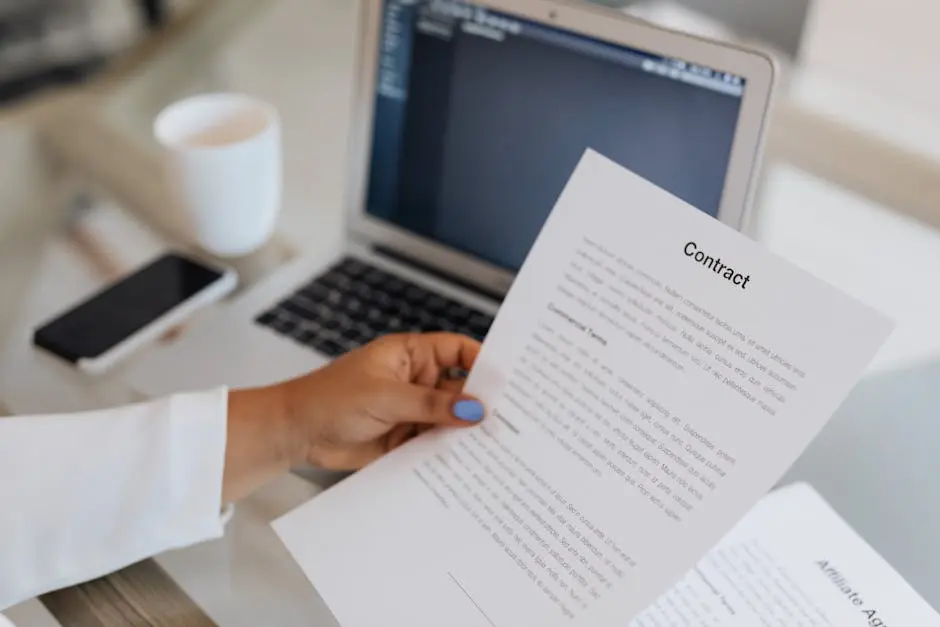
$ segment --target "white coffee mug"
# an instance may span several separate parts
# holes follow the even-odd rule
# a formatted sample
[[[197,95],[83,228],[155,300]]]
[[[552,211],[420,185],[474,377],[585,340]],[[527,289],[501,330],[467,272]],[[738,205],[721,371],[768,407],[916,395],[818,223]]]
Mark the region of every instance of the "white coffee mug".
[[[168,181],[197,242],[210,253],[225,257],[238,257],[254,252],[268,240],[275,229],[281,200],[282,184],[281,129],[278,113],[273,106],[245,95],[224,93],[194,96],[171,104],[159,114],[154,123],[154,135],[164,149]]]

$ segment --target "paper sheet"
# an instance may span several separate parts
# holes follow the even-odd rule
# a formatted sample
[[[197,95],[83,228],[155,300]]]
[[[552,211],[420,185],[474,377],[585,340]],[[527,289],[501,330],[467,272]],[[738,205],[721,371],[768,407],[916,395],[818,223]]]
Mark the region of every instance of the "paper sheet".
[[[588,150],[562,194],[499,312],[466,388],[486,401],[489,416],[482,426],[466,431],[432,433],[396,451],[275,523],[275,529],[344,627],[403,625],[422,627],[624,626],[681,577],[763,496],[826,422],[888,335],[891,325],[884,317],[760,248],[757,244],[594,152]]]
[[[769,494],[677,584],[632,622],[629,627],[695,626],[700,627],[746,627],[783,624],[787,627],[939,627],[940,616],[863,540],[826,503],[808,484],[795,484]]]

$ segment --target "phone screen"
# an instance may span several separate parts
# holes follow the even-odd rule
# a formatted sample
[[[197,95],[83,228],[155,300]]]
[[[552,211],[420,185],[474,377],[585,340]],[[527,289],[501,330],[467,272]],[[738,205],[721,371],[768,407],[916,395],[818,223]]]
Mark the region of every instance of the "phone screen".
[[[156,260],[130,276],[96,294],[66,313],[37,330],[34,336],[34,344],[74,364],[81,359],[97,358],[212,284],[223,276],[220,272],[176,254],[168,254]]]

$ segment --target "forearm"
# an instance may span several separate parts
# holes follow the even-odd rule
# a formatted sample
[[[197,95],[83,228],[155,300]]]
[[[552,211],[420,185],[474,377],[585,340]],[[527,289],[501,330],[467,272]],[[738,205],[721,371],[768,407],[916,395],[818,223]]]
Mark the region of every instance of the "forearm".
[[[266,483],[289,470],[295,457],[294,450],[297,446],[287,409],[283,385],[270,387],[229,392],[226,453],[222,489],[222,501],[228,503],[238,501]]]

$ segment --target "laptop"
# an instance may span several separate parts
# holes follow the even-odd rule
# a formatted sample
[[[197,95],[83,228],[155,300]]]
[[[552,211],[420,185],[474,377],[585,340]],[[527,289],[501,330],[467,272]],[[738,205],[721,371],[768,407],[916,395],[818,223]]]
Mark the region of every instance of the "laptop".
[[[743,229],[760,159],[775,71],[773,61],[763,54],[658,28],[607,9],[553,0],[366,0],[362,3],[361,42],[348,168],[347,239],[343,252],[331,259],[306,258],[270,276],[211,321],[192,329],[169,350],[154,351],[128,373],[131,385],[149,395],[222,384],[244,386],[265,384],[307,372],[385,333],[447,330],[483,339],[514,276],[584,150],[591,147],[733,228]]]

